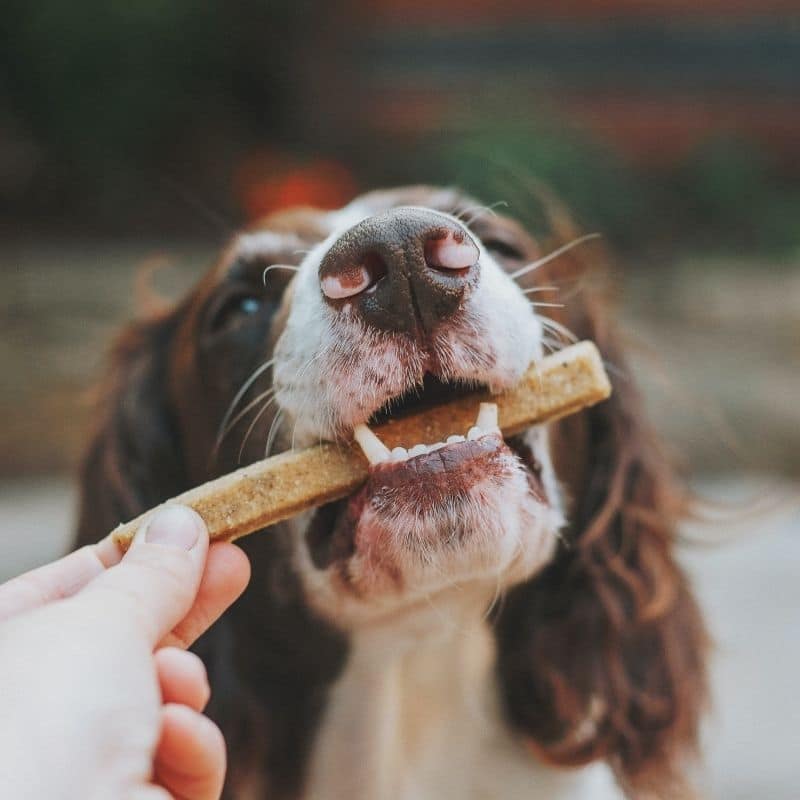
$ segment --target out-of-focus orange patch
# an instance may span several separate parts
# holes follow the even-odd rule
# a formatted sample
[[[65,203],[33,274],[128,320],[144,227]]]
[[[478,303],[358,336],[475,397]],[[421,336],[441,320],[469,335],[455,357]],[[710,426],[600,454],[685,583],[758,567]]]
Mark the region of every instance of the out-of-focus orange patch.
[[[317,160],[302,164],[290,163],[284,158],[268,153],[261,153],[244,161],[235,174],[233,185],[234,192],[249,221],[253,221],[278,210],[295,206],[312,206],[325,209],[338,208],[345,204],[357,193],[356,181],[347,168],[336,162],[328,160]]]

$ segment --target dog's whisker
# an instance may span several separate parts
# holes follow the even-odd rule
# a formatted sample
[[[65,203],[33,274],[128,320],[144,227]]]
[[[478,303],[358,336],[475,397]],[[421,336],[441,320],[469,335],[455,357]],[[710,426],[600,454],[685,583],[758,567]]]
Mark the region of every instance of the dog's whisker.
[[[223,441],[235,427],[239,421],[245,417],[248,413],[260,403],[265,400],[277,390],[273,386],[260,394],[250,402],[234,417],[223,431],[219,434],[215,443],[214,454],[216,455]]]
[[[559,335],[567,341],[574,343],[579,340],[578,336],[561,323],[549,317],[540,317],[541,324],[552,332]]]
[[[261,409],[252,422],[246,433],[240,448],[238,458],[240,462],[247,441],[259,419],[272,402],[276,400],[278,387],[273,386],[267,390],[256,398],[231,421],[221,435],[220,442],[234,426],[236,423],[260,401],[271,395],[271,396],[265,407]],[[315,360],[325,353],[327,349],[323,349],[320,353],[310,359],[297,373],[293,382],[296,383],[301,379],[305,372]],[[270,427],[270,435],[274,428]],[[262,365],[262,371],[267,365]],[[273,363],[275,359],[268,363]],[[244,387],[245,391],[247,386]]]
[[[222,433],[226,428],[236,408],[246,393],[256,380],[268,369],[274,364],[275,360],[274,358],[261,365],[253,372],[236,393],[223,418],[218,430],[218,438],[222,436]]]
[[[241,464],[241,462],[245,447],[250,436],[259,420],[269,408],[275,400],[275,395],[266,402],[252,421],[246,433],[239,450],[237,461]]]
[[[298,384],[301,379],[312,365],[317,360],[328,354],[330,347],[326,345],[315,355],[308,360],[300,369],[295,376],[295,384]],[[297,426],[301,418],[306,405],[311,397],[311,393],[307,393],[296,416],[291,439],[291,450],[295,450],[295,437]]]
[[[602,362],[606,370],[617,378],[626,382],[630,382],[630,375],[624,370],[613,363],[605,359]]]
[[[268,434],[264,454],[265,458],[268,458],[272,450],[281,423],[284,417],[284,410],[280,409],[273,419]]]
[[[557,350],[563,349],[565,345],[563,337],[556,336],[555,334],[551,335],[545,333],[542,338],[542,343],[546,346],[550,346]],[[545,329],[546,331],[549,329]]]
[[[510,274],[510,278],[515,280],[541,267],[569,251],[581,245],[586,242],[594,239],[601,238],[601,233],[590,233],[569,242],[563,245],[547,255],[529,264]]]
[[[288,270],[296,273],[299,269],[299,267],[291,265],[279,264],[274,264],[265,268],[262,274],[262,282],[266,287],[266,277],[268,273],[272,270],[277,269],[281,269]]]
[[[556,292],[560,291],[559,287],[555,286],[546,286],[542,287],[536,287],[521,291],[524,294],[529,294],[545,292]]]
[[[546,354],[550,354],[557,351],[561,348],[558,343],[553,342],[553,341],[546,337],[543,337],[541,341]]]
[[[564,308],[566,304],[560,303],[538,302],[531,302],[528,304],[534,307],[559,308]]]
[[[501,200],[486,206],[473,206],[463,210],[457,217],[467,228],[483,216],[488,213],[496,216],[494,209],[500,206],[508,207],[508,202]],[[464,220],[462,216],[472,211],[476,212],[470,216],[468,220]]]

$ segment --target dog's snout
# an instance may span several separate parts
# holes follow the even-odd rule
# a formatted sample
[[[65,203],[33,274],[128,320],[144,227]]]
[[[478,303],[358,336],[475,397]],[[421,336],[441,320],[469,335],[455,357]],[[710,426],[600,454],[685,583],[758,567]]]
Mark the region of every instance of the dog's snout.
[[[341,236],[324,256],[319,268],[321,291],[332,304],[351,303],[367,324],[385,330],[411,332],[420,328],[429,332],[440,322],[452,316],[460,307],[470,287],[475,285],[479,276],[479,249],[467,232],[457,221],[436,212],[418,208],[398,208],[363,220]]]

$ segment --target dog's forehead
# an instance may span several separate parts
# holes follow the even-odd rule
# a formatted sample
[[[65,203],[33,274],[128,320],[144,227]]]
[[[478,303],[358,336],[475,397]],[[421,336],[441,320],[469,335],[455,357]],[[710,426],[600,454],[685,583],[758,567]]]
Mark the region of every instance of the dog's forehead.
[[[250,229],[239,236],[234,247],[234,255],[245,259],[268,256],[272,258],[282,257],[290,263],[296,263],[297,259],[286,256],[295,256],[334,233],[345,230],[366,218],[399,206],[423,206],[455,215],[472,206],[477,207],[476,201],[458,190],[419,185],[385,190],[372,191],[359,196],[340,209],[324,210],[308,207],[293,208],[276,212],[257,221]]]
[[[404,187],[372,191],[358,197],[338,212],[339,216],[357,217],[374,215],[398,206],[421,206],[455,215],[471,205],[477,207],[478,203],[475,199],[460,190],[454,188],[423,185],[413,185]]]

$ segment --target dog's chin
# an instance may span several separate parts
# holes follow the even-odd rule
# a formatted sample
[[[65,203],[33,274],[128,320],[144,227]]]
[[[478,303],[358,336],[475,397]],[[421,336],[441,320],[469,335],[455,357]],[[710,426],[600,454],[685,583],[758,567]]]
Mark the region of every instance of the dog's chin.
[[[372,466],[365,486],[349,499],[319,509],[306,524],[300,568],[312,604],[327,617],[345,627],[371,621],[424,602],[430,604],[443,592],[483,586],[488,597],[538,571],[551,557],[562,520],[559,510],[551,507],[528,451],[516,452],[497,432],[471,440],[451,443],[399,462],[385,462]]]

